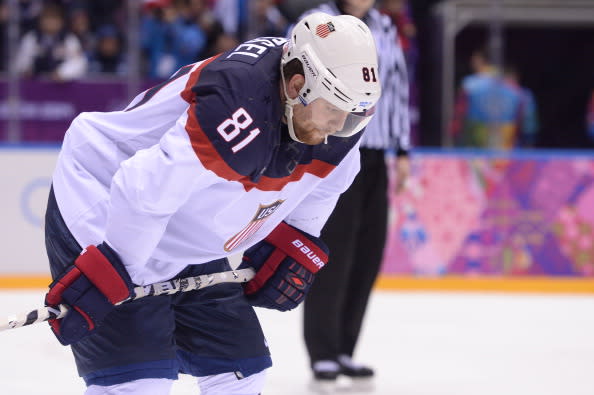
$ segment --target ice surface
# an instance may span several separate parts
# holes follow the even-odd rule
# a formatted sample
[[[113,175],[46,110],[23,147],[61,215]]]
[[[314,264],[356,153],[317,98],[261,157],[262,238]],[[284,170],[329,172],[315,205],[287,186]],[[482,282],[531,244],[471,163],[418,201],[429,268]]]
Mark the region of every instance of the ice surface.
[[[594,296],[516,295],[466,293],[409,293],[377,291],[373,295],[355,360],[374,366],[377,370],[374,395],[594,395]],[[45,323],[0,333],[0,393],[8,395],[79,395],[84,393],[84,384],[77,375],[70,351],[56,341]],[[263,395],[307,395],[310,375],[301,333],[301,310],[285,313],[263,310],[259,312],[273,355],[274,364]],[[42,304],[44,291],[0,291],[0,318],[34,309]],[[193,378],[184,376],[174,386],[173,395],[199,394]]]

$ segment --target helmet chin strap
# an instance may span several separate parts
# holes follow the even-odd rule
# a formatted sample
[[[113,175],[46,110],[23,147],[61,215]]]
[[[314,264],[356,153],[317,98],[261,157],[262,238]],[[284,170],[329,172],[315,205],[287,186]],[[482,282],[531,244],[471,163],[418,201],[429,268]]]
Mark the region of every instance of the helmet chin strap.
[[[287,120],[287,123],[290,137],[295,141],[297,142],[304,143],[296,136],[293,123],[293,104],[294,106],[296,100],[294,99],[287,99],[285,105],[285,116]]]
[[[281,66],[281,75],[283,83],[283,89],[285,97],[285,116],[287,120],[287,123],[290,137],[295,141],[301,143],[306,144],[298,138],[295,133],[293,122],[293,106],[300,103],[300,102],[297,98],[291,99],[288,94],[286,88],[286,84],[284,74]],[[324,138],[324,144],[328,144],[328,137],[327,134]]]
[[[284,73],[281,64],[281,76],[283,84],[283,89],[285,97],[285,116],[287,120],[287,123],[290,137],[296,142],[303,143],[296,135],[294,130],[293,121],[293,105],[300,103],[297,98],[291,99],[288,94],[286,84]]]

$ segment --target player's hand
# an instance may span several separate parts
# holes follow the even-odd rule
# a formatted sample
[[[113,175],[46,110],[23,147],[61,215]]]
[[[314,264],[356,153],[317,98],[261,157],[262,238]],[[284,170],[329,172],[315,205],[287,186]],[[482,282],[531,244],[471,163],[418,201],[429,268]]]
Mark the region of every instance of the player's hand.
[[[244,285],[244,291],[252,306],[288,311],[296,307],[303,301],[313,282],[315,273],[323,267],[328,261],[328,247],[318,238],[307,234],[287,224],[282,222],[262,241],[245,251],[240,267],[252,267],[257,271],[254,278]]]
[[[131,296],[134,286],[126,270],[116,253],[105,242],[99,245],[87,247],[75,261],[73,265],[69,266],[60,276],[53,281],[45,299],[46,306],[56,307],[60,304],[66,304],[70,309],[64,318],[48,320],[52,330],[62,345],[72,344],[93,332],[101,323],[107,314],[113,310],[116,304]]]

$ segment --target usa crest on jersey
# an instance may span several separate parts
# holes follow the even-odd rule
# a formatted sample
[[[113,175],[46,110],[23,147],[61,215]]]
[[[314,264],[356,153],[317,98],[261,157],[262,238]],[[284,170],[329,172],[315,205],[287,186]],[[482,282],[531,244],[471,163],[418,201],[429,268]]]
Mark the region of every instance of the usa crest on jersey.
[[[251,221],[240,231],[228,240],[224,245],[224,250],[228,252],[232,250],[249,238],[259,230],[266,221],[277,209],[285,200],[278,200],[269,205],[264,205],[260,204],[258,209]]]

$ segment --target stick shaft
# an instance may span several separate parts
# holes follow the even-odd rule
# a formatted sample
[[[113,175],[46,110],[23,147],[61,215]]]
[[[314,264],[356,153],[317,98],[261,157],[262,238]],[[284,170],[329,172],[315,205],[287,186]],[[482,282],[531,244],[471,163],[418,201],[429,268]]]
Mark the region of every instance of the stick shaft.
[[[172,280],[134,288],[132,296],[118,304],[124,303],[142,298],[147,296],[168,295],[196,290],[223,283],[244,283],[252,279],[255,274],[254,270],[250,268],[234,270]],[[67,314],[69,309],[66,305],[59,305],[59,309],[45,306],[28,312],[14,315],[8,317],[5,322],[0,322],[0,331],[17,328],[34,324],[52,319],[58,319],[62,318]]]

